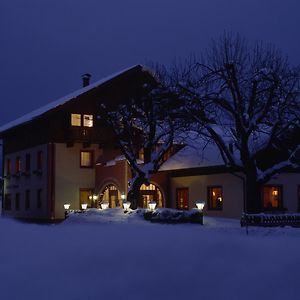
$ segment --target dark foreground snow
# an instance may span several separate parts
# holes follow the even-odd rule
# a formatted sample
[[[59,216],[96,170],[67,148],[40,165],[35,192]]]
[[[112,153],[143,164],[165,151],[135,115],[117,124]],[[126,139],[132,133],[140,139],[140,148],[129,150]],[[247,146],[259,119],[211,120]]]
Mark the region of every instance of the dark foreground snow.
[[[208,218],[204,219],[205,225],[187,224],[165,225],[146,222],[137,214],[126,215],[120,210],[115,209],[101,212],[93,211],[83,214],[73,215],[65,222],[58,225],[38,225],[21,223],[6,219],[0,219],[0,300],[50,300],[70,299],[74,300],[103,299],[231,299],[298,299],[300,294],[300,229],[286,228],[250,228],[249,235],[239,226],[239,221]]]

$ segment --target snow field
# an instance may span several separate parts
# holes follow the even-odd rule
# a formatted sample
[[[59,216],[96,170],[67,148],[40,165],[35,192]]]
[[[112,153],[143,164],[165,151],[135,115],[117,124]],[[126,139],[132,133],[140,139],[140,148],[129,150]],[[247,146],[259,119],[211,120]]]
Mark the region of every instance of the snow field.
[[[0,219],[1,254],[0,269],[0,299],[5,300],[92,299],[235,299],[298,299],[300,291],[299,279],[300,253],[300,229],[288,228],[250,228],[248,236],[237,220],[204,218],[204,226],[196,224],[178,224],[174,225],[154,224],[144,221],[140,215],[134,213],[127,215],[117,208],[103,212],[93,210],[83,214],[71,215],[65,222],[55,225],[41,225],[20,223],[9,219]]]

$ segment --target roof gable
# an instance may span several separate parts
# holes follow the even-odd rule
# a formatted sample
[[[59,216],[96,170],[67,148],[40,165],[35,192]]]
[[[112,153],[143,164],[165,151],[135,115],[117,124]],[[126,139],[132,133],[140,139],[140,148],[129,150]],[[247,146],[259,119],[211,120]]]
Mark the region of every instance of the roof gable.
[[[92,83],[87,86],[73,92],[65,96],[47,104],[31,112],[24,115],[23,116],[3,125],[0,128],[0,133],[10,129],[25,123],[29,122],[54,109],[60,106],[65,104],[83,94],[101,86],[126,73],[131,71],[138,70],[144,70],[143,66],[139,65],[134,65],[136,66],[129,67],[111,75],[101,79],[99,81]]]

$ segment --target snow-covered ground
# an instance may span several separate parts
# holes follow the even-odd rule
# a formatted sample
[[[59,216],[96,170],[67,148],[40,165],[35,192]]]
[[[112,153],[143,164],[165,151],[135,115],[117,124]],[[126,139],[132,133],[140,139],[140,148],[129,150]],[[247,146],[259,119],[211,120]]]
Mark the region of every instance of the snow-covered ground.
[[[196,224],[183,224],[179,225],[155,224],[144,221],[139,213],[125,214],[120,210],[115,209],[99,212],[95,210],[82,214],[71,215],[65,222],[55,225],[41,225],[20,223],[9,219],[0,218],[0,300],[50,300],[70,299],[75,300],[106,299],[231,299],[300,299],[300,229],[290,228],[250,228],[248,236],[244,228],[240,228],[238,220],[204,218],[204,226]]]

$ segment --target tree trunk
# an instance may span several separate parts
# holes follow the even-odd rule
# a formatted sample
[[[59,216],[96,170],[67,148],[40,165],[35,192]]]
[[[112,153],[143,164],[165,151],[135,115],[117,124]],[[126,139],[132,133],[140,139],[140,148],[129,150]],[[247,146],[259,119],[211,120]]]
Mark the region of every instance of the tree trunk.
[[[140,189],[142,184],[146,182],[145,178],[135,177],[132,181],[130,188],[128,192],[127,199],[130,203],[131,201],[131,209],[136,209],[138,206],[138,202],[140,194]]]
[[[245,196],[246,194],[246,208],[245,206],[246,213],[258,213],[262,212],[262,194],[261,187],[262,189],[262,184],[257,182],[254,175],[252,174],[246,174],[246,181],[245,185],[246,191]]]

